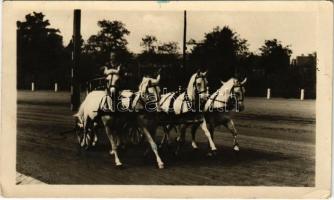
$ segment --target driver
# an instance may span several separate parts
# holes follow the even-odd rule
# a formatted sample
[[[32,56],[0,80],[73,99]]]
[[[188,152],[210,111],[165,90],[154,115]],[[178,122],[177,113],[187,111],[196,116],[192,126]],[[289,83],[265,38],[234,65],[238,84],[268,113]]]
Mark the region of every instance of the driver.
[[[115,60],[115,54],[113,53],[111,53],[111,60],[104,65],[101,69],[103,70],[103,75],[105,76],[106,84],[106,95],[103,110],[106,111],[111,111],[113,110],[112,103],[113,99],[115,100],[117,95],[116,95],[118,91],[116,91],[117,87],[116,89],[115,84],[119,77],[120,65],[117,66],[111,62]]]
[[[111,91],[112,83],[113,73],[119,72],[120,66],[121,65],[116,66],[115,61],[115,53],[112,52],[111,55],[111,60],[109,62],[108,61],[104,67],[103,65],[103,73],[106,78],[106,89],[107,95],[111,95]]]

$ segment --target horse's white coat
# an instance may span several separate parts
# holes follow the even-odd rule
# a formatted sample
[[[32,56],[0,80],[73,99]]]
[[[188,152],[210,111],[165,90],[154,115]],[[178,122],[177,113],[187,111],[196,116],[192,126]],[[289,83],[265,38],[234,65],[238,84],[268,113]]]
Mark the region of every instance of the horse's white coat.
[[[191,77],[187,87],[187,91],[188,99],[190,101],[185,101],[185,92],[181,93],[175,100],[173,104],[174,113],[176,114],[180,114],[189,112],[191,109],[190,105],[189,106],[187,105],[192,103],[195,98],[195,89],[194,85],[196,80],[197,73],[196,73],[191,76]],[[168,112],[169,110],[169,106],[173,97],[175,93],[171,95],[170,94],[172,93],[168,93],[161,96],[160,105],[161,110],[164,112]],[[205,84],[201,84],[201,87],[206,87]],[[201,95],[201,97],[206,97],[202,95]],[[202,75],[205,75],[205,73],[203,74],[202,72]]]
[[[134,104],[130,105],[132,96],[133,96],[134,92],[130,90],[123,90],[122,92],[121,90],[120,97],[120,101],[122,109],[127,110],[131,109],[132,108]]]
[[[222,108],[226,106],[226,104],[222,102],[227,102],[228,99],[232,88],[235,84],[237,80],[235,78],[231,78],[220,87],[217,91],[212,94],[206,102],[204,108],[205,113],[211,109],[220,108]],[[214,101],[214,97],[215,99],[217,101]],[[217,95],[218,92],[218,97]]]
[[[176,92],[171,92],[169,93],[168,93],[161,95],[161,98],[159,103],[161,111],[164,112],[168,113],[169,111],[169,106],[171,102],[173,97],[174,97],[175,93]]]
[[[80,106],[79,110],[74,116],[78,118],[81,123],[83,123],[89,117],[90,119],[94,119],[97,115],[98,110],[103,108],[104,104],[103,104],[106,100],[107,102],[109,107],[114,107],[117,109],[113,103],[112,99],[108,96],[107,96],[105,91],[92,91],[87,95],[85,99]],[[140,95],[144,95],[148,86],[150,80],[152,84],[157,84],[160,79],[159,75],[157,79],[144,77],[140,85],[139,86],[139,92],[134,93],[134,92],[130,90],[125,90],[121,91],[120,95],[121,97],[120,101],[121,103],[122,109],[127,110],[136,108]],[[157,99],[158,95],[152,88],[148,88],[148,92],[154,94],[156,94],[155,95]],[[130,105],[131,100],[130,100],[132,97],[135,93],[134,100],[132,101],[132,105]],[[156,92],[160,92],[159,90]]]
[[[80,106],[79,111],[73,116],[78,118],[81,127],[85,127],[88,118],[93,119],[97,116],[98,112],[97,112],[104,104],[105,99],[110,107],[113,102],[110,96],[107,96],[105,91],[92,91],[87,95],[85,99]],[[127,90],[121,91],[121,97],[120,101],[122,105],[126,108],[137,108],[137,103],[140,97],[146,98],[145,96],[149,94],[154,95],[157,101],[158,100],[160,89],[157,85],[160,79],[160,74],[157,79],[150,78],[144,77],[139,87],[139,92],[134,93],[131,91]],[[117,153],[117,146],[114,139],[114,136],[111,131],[110,127],[107,125],[111,118],[107,115],[105,115],[104,124],[106,132],[111,144],[112,148],[110,152],[111,155],[114,155],[116,167],[122,165]],[[144,131],[144,134],[150,144],[153,151],[156,156],[157,163],[159,168],[164,168],[164,164],[159,156],[156,145],[153,139],[148,131],[146,127],[142,127]],[[132,105],[130,105],[130,98],[132,98],[133,94],[136,94]],[[149,87],[149,83],[151,83],[153,87]]]
[[[83,123],[89,117],[90,119],[94,119],[96,117],[98,113],[97,112],[99,109],[100,104],[102,99],[105,98],[106,98],[106,92],[104,91],[92,91],[87,95],[85,99],[80,106],[78,111],[74,116],[78,118],[80,123]],[[110,105],[112,104],[110,98],[108,98],[108,101],[110,101]]]

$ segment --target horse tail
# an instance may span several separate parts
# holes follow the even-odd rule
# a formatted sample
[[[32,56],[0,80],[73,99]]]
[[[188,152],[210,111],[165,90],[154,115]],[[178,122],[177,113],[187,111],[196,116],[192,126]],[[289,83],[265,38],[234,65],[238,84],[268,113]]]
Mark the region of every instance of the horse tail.
[[[80,127],[83,126],[84,116],[84,106],[85,100],[80,106],[78,112],[72,116],[76,118],[77,122]]]

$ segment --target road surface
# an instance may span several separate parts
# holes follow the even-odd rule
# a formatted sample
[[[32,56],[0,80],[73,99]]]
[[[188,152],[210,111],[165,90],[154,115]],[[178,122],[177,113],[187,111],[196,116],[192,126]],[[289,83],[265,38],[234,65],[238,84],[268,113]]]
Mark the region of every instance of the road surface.
[[[187,142],[178,158],[164,152],[162,156],[166,164],[166,168],[162,170],[157,169],[153,157],[143,157],[145,146],[141,145],[127,147],[127,151],[120,153],[120,157],[125,165],[125,169],[119,169],[114,167],[113,159],[108,154],[109,147],[105,135],[101,134],[98,146],[93,150],[85,152],[78,149],[73,132],[58,134],[73,128],[73,122],[72,113],[69,109],[69,93],[65,92],[56,93],[49,91],[18,91],[17,121],[17,172],[24,175],[48,184],[122,184],[185,185],[217,185],[250,186],[314,186],[315,176],[315,100],[280,99],[250,98],[245,99],[246,110],[241,113],[233,113],[233,118],[239,133],[240,155],[235,155],[232,150],[232,135],[223,127],[218,129],[215,133],[215,142],[218,148],[218,154],[214,159],[206,156],[208,148],[204,134],[199,130],[197,134],[200,149],[197,153],[191,149],[190,140],[190,134],[187,134]],[[159,129],[157,137],[161,138],[162,133]]]

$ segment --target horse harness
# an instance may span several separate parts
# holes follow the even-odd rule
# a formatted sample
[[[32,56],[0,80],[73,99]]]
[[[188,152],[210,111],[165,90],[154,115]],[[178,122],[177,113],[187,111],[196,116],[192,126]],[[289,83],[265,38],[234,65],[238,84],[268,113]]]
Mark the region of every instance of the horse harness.
[[[219,95],[219,91],[218,90],[213,98],[211,98],[209,97],[210,100],[212,100],[210,106],[211,108],[215,102],[218,102],[226,105],[228,109],[231,109],[234,105],[234,103],[231,103],[230,99],[234,96],[235,96],[234,92],[233,92],[235,88],[240,88],[241,93],[242,91],[241,98],[237,100],[239,102],[244,100],[244,96],[243,92],[244,93],[243,89],[241,85],[235,85],[237,86],[233,86],[230,90],[229,97],[227,101],[222,101],[217,99],[218,95]]]
[[[205,89],[201,91],[199,91],[198,87],[197,89],[196,80],[199,79],[203,79],[205,81],[206,76],[202,75],[196,75],[195,80],[193,84],[193,86],[195,89],[195,98],[192,103],[191,101],[189,98],[187,91],[185,91],[184,98],[181,105],[181,114],[183,110],[183,106],[184,102],[185,102],[188,108],[188,109],[192,109],[193,108],[192,104],[194,101],[195,103],[195,110],[198,111],[197,108],[199,107],[196,103],[198,102],[196,98],[198,98],[200,94],[207,93],[207,87],[204,87]]]

